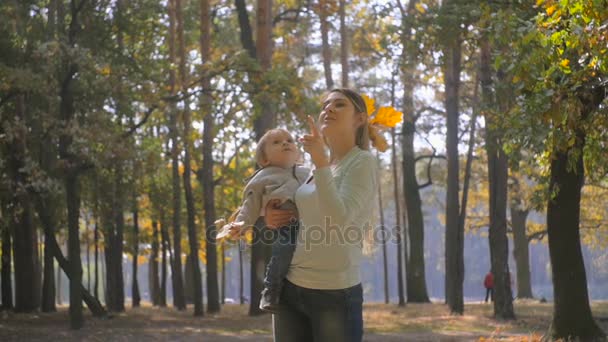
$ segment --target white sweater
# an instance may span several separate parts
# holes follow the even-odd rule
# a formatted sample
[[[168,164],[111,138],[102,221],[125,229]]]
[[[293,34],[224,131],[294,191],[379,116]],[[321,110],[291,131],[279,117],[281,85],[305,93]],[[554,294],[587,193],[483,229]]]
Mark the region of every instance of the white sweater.
[[[378,178],[376,158],[369,152],[354,146],[334,168],[326,167],[313,170],[314,180],[299,187],[295,197],[300,219],[300,229],[296,249],[286,278],[294,284],[307,288],[318,289],[341,289],[360,284],[360,262],[362,255],[362,244],[365,229],[371,228],[371,217],[376,200]]]

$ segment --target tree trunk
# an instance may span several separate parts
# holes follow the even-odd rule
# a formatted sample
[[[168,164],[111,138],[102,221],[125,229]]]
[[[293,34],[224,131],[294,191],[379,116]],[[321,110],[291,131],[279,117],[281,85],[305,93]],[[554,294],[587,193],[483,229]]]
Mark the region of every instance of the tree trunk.
[[[152,223],[152,228],[153,232],[152,234],[151,253],[149,261],[150,269],[149,267],[150,289],[150,299],[154,306],[160,306],[160,299],[160,287],[158,274],[159,270],[159,232],[158,221],[154,220]]]
[[[52,251],[50,247],[50,241],[52,238],[53,231],[44,230],[44,274],[43,283],[42,304],[41,308],[42,312],[56,312],[55,299],[55,279],[54,260]],[[53,219],[52,227],[56,227],[56,221]]]
[[[415,303],[425,303],[430,302],[427,292],[424,255],[424,219],[419,187],[416,174],[416,159],[414,149],[415,121],[410,120],[410,115],[406,115],[406,119],[403,124],[402,133],[402,157],[404,192],[405,203],[408,216],[408,229],[410,245],[409,255],[407,267],[407,296],[408,302]],[[409,97],[408,98],[413,106],[413,86]]]
[[[85,222],[85,229],[84,233],[85,243],[86,256],[87,268],[86,266],[87,272],[87,289],[90,293],[91,289],[91,274],[90,269],[91,271],[90,254],[90,250],[89,229],[89,223],[88,216]]]
[[[1,269],[2,309],[6,310],[13,309],[13,296],[11,274],[11,236],[8,225],[5,225],[2,229],[2,240]],[[4,210],[4,204],[3,202],[2,210]]]
[[[183,137],[184,159],[184,166],[183,179],[187,213],[187,228],[190,251],[190,270],[192,273],[192,298],[194,305],[194,316],[203,316],[202,287],[202,282],[198,256],[199,252],[197,229],[195,223],[195,207],[191,182],[191,143],[190,139],[191,123],[191,115],[189,107],[189,100],[186,96],[184,100],[183,121]],[[182,10],[181,0],[175,0],[176,10],[179,62],[180,90],[184,93],[188,93],[188,75],[186,69],[186,62],[183,15]]]
[[[340,31],[340,56],[342,76],[342,87],[347,88],[349,87],[349,74],[348,51],[348,38],[347,27],[345,21],[345,12],[346,0],[339,0]]]
[[[108,307],[111,311],[120,312],[124,312],[125,308],[124,304],[125,300],[124,289],[123,261],[124,239],[124,205],[125,195],[123,191],[125,185],[123,181],[123,170],[124,166],[121,161],[116,161],[116,171],[114,177],[114,192],[113,207],[114,234],[111,240],[111,250],[106,249],[106,253],[111,257],[112,261],[108,266],[107,276],[111,274],[112,283],[110,286],[110,277],[108,277],[108,293],[114,293],[112,305],[108,302]]]
[[[202,149],[202,158],[201,181],[203,189],[203,203],[205,214],[205,229],[207,277],[207,290],[208,304],[207,309],[209,313],[216,313],[220,311],[220,300],[219,295],[217,267],[216,228],[214,223],[216,219],[214,190],[215,186],[214,174],[213,170],[214,166],[213,154],[214,126],[214,118],[212,104],[212,99],[209,92],[205,92],[202,96],[201,100],[204,113],[203,121],[204,125]],[[205,0],[201,0],[200,5],[201,32],[200,49],[204,64],[205,69],[210,64],[211,50],[211,33],[210,26],[211,20],[210,16],[209,1]],[[211,85],[211,81],[210,77],[204,77],[202,81],[202,87],[208,89]],[[196,256],[196,266],[198,266],[198,253]]]
[[[268,96],[264,93],[260,93],[259,89],[263,73],[269,70],[271,66],[272,50],[272,0],[258,0],[257,12],[256,16],[257,24],[256,37],[257,35],[256,46],[257,59],[261,67],[261,74],[254,75],[256,82],[256,91],[258,95],[256,106],[259,115],[253,123],[256,140],[259,140],[265,132],[274,126],[276,116],[274,110],[273,99]],[[269,234],[264,234],[265,227],[263,220],[258,220],[257,225],[257,229],[254,229],[251,259],[251,291],[249,315],[257,315],[265,313],[259,309],[260,294],[263,287],[263,282],[265,267],[271,256],[271,246]]]
[[[166,303],[167,273],[167,253],[171,254],[169,233],[168,231],[168,227],[165,220],[164,214],[164,210],[161,205],[160,210],[160,215],[161,245],[162,249],[161,270],[161,284],[159,294],[159,306],[166,307]]]
[[[71,276],[71,264],[64,256],[53,233],[53,223],[49,211],[49,204],[45,202],[43,198],[40,198],[38,193],[35,203],[37,212],[44,230],[45,235],[50,238],[44,242],[48,244],[49,251],[57,261],[59,265],[57,276],[58,280],[57,290],[58,296],[58,303],[61,304],[61,286],[59,269],[62,269],[68,278],[69,280]],[[82,299],[87,305],[92,314],[96,317],[102,317],[107,316],[107,313],[97,298],[93,296],[87,291],[82,283],[80,285],[80,291],[82,295]]]
[[[491,77],[490,68],[491,62],[489,41],[485,37],[481,42],[481,52],[480,75],[484,100],[486,128],[486,149],[488,157],[489,205],[489,232],[491,267],[491,271],[494,277],[494,291],[493,295],[494,315],[501,319],[514,319],[515,317],[512,300],[512,293],[510,283],[510,273],[508,263],[508,239],[506,234],[507,226],[507,220],[506,216],[507,200],[508,161],[501,144],[501,134],[494,128],[497,123],[495,113],[508,111],[507,100],[493,101],[491,93]]]
[[[399,182],[397,168],[396,143],[396,135],[395,128],[391,129],[392,146],[391,150],[392,158],[391,162],[392,166],[394,191],[395,213],[396,223],[395,229],[397,249],[397,273],[398,303],[399,306],[404,306],[406,302],[405,299],[404,276],[403,271],[404,255],[403,247],[406,243],[404,245],[404,230],[405,220],[402,220],[401,208],[402,208],[398,186]]]
[[[139,307],[141,298],[140,295],[138,281],[138,270],[139,238],[138,205],[137,200],[137,196],[134,192],[133,207],[133,229],[134,237],[133,244],[134,244],[133,248],[132,279],[132,307]]]
[[[446,143],[447,165],[446,223],[445,258],[446,268],[446,299],[451,312],[457,314],[463,314],[464,310],[463,290],[464,274],[464,233],[459,224],[459,156],[458,152],[459,95],[461,64],[461,40],[459,29],[455,29],[455,35],[446,39],[444,50],[445,105],[447,120],[447,136]],[[449,6],[445,2],[443,6]]]
[[[581,189],[584,183],[585,172],[582,155],[586,137],[584,133],[579,131],[576,136],[576,141],[574,146],[564,151],[554,150],[550,171],[550,184],[549,193],[557,193],[548,201],[547,212],[547,225],[549,248],[554,289],[554,306],[553,319],[549,334],[555,339],[574,339],[578,338],[582,341],[605,341],[605,335],[592,318],[589,302],[586,273],[581,248],[579,231],[580,227],[580,215]],[[601,101],[597,101],[597,105],[586,104],[582,114],[583,121],[591,110],[595,110]]]
[[[511,214],[514,247],[513,254],[516,263],[517,273],[517,298],[521,299],[526,298],[533,298],[531,283],[529,255],[529,246],[526,231],[526,222],[529,211],[520,209],[513,205],[510,208]]]
[[[221,286],[220,288],[221,292],[220,297],[221,295],[221,304],[225,304],[226,292],[225,294],[226,286],[226,262],[225,247],[225,243],[222,241],[220,245],[221,255],[221,270],[222,274],[221,281]]]
[[[329,42],[329,24],[327,21],[328,11],[328,7],[327,0],[319,0],[319,13],[320,25],[322,41],[322,54],[324,71],[326,83],[326,86],[328,90],[332,89],[334,86],[331,67],[332,59],[331,54],[331,50]]]
[[[8,163],[11,177],[13,181],[12,191],[12,210],[9,221],[12,228],[13,236],[12,245],[13,249],[15,298],[14,308],[16,312],[32,312],[38,308],[35,298],[36,287],[35,283],[37,255],[37,246],[31,210],[30,196],[27,191],[27,174],[22,171],[25,165],[27,129],[25,125],[25,100],[24,95],[17,95],[15,106],[16,109],[14,136],[10,143]]]
[[[66,195],[66,199],[68,211],[68,256],[70,271],[70,320],[72,329],[80,329],[84,324],[84,319],[82,309],[83,292],[82,277],[82,267],[80,255],[79,226],[80,200],[80,189],[79,182],[76,175],[72,173],[65,178]]]
[[[383,203],[382,199],[381,182],[379,182],[377,192],[378,190],[378,200],[380,219],[380,226],[382,238],[383,269],[384,287],[384,292],[385,304],[389,304],[389,289],[388,285],[387,250],[387,244],[385,224]],[[377,158],[380,163],[380,159],[379,152],[377,150]]]
[[[403,52],[401,58],[402,62],[400,67],[402,81],[404,85],[403,104],[404,120],[402,128],[402,157],[403,189],[405,201],[404,213],[407,212],[408,225],[409,248],[406,279],[407,283],[407,302],[422,303],[429,302],[426,283],[424,255],[424,221],[419,187],[416,174],[416,164],[414,142],[415,127],[417,118],[414,103],[414,90],[416,81],[415,72],[418,56],[418,48],[413,44],[415,34],[413,29],[416,0],[408,2],[407,12],[402,14],[402,21],[401,25],[404,33],[401,37]]]
[[[173,302],[175,307],[179,310],[185,310],[186,306],[184,292],[182,263],[181,258],[181,193],[179,167],[178,115],[177,110],[173,104],[169,110],[169,136],[171,140],[172,176],[172,199],[173,211],[172,215],[173,249],[174,256],[172,266]],[[176,11],[175,0],[169,0],[169,55],[170,63],[176,64],[175,47],[175,40],[176,32],[175,25]],[[175,95],[176,76],[175,72],[172,68],[169,73],[169,85],[171,94]]]
[[[62,305],[62,296],[61,294],[62,290],[61,275],[61,271],[62,271],[61,267],[58,267],[56,272],[57,282],[56,291],[57,299],[56,297],[57,303],[57,305]]]
[[[94,240],[94,262],[95,266],[94,285],[94,290],[93,295],[97,298],[99,298],[99,230],[98,217],[96,213],[95,215]]]
[[[244,304],[244,276],[243,253],[243,249],[241,241],[239,239],[238,244],[239,268],[239,302],[241,305]]]

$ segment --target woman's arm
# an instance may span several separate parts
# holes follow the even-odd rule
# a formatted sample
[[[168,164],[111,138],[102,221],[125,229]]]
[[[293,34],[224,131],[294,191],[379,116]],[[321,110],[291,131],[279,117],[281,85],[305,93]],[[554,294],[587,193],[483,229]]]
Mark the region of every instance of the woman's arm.
[[[321,214],[323,216],[331,218],[330,224],[342,227],[367,207],[375,205],[373,200],[376,193],[377,180],[376,160],[371,153],[363,152],[345,172],[340,188],[336,186],[334,178],[329,167],[320,168],[313,171],[315,180]]]
[[[267,228],[276,229],[280,227],[285,226],[296,220],[297,220],[297,213],[295,210],[279,209],[280,203],[281,205],[281,200],[277,199],[271,199],[267,204],[265,210],[265,214],[264,218]]]

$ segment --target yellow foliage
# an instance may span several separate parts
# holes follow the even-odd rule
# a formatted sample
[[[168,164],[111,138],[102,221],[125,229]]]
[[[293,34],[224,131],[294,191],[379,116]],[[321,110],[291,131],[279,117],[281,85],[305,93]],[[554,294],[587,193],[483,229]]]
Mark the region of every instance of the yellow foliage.
[[[415,6],[419,13],[423,14],[427,11],[426,10],[423,4],[419,3],[416,3]]]
[[[104,66],[100,71],[100,74],[104,76],[106,76],[110,75],[111,71],[111,69],[109,65]]]
[[[362,94],[362,96],[365,102],[367,108],[367,112],[368,116],[371,116],[375,111],[375,100],[371,98],[364,94]]]
[[[556,10],[558,5],[554,4],[552,5],[548,7],[547,7],[546,11],[547,15],[551,16]]]
[[[382,107],[378,109],[378,110],[375,116],[370,120],[370,124],[376,124],[382,126],[391,128],[396,126],[399,123],[403,121],[403,113],[398,111],[392,107]]]

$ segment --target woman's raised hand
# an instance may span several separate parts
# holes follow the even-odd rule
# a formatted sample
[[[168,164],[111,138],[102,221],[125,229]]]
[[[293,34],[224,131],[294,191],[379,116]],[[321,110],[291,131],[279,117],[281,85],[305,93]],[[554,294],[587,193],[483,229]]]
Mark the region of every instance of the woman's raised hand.
[[[311,159],[316,168],[321,168],[329,165],[328,157],[325,152],[325,144],[321,134],[315,123],[313,118],[309,115],[307,118],[310,130],[310,134],[307,134],[298,140],[303,144],[304,151],[308,153],[311,157]]]
[[[282,201],[275,199],[271,199],[267,204],[265,210],[265,216],[264,218],[267,228],[274,229],[288,225],[297,219],[297,212],[293,210],[278,209]]]

